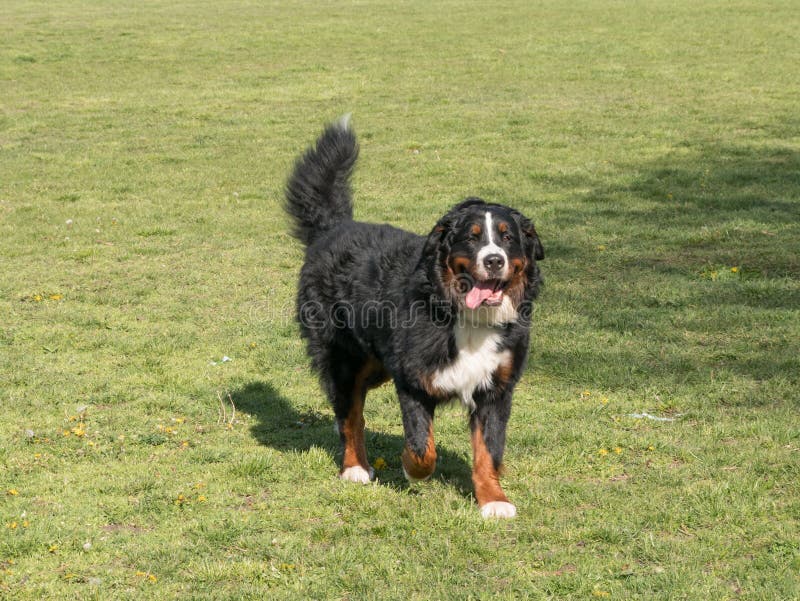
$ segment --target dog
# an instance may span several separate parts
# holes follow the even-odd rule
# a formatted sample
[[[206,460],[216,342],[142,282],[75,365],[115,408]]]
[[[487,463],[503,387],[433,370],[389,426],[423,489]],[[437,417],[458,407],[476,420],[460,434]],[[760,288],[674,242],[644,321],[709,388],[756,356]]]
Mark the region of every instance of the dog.
[[[306,248],[297,297],[297,316],[310,359],[335,413],[335,424],[344,448],[340,478],[366,484],[374,478],[365,447],[363,410],[367,391],[392,379],[400,402],[405,443],[400,460],[406,477],[411,482],[428,479],[435,470],[436,457],[433,424],[435,410],[439,405],[459,398],[468,411],[474,460],[472,474],[475,496],[483,517],[514,518],[516,511],[499,484],[513,390],[527,362],[533,303],[543,282],[538,264],[545,255],[532,221],[513,208],[470,197],[451,208],[425,237],[384,224],[354,221],[350,177],[360,150],[348,117],[327,126],[314,145],[298,158],[287,184],[285,209],[295,224],[292,233]]]

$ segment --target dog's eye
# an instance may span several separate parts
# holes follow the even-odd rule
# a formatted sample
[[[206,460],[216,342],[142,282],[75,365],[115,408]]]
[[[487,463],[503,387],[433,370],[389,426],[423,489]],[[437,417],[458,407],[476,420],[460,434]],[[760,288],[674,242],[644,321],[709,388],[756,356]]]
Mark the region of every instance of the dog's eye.
[[[510,242],[512,239],[511,235],[507,232],[502,235],[502,240],[506,242]]]

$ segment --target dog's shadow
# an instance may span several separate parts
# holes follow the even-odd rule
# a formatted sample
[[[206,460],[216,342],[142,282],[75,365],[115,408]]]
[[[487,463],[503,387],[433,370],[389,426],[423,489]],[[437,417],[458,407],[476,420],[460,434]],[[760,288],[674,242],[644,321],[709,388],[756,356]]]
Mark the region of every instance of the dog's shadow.
[[[299,411],[269,382],[252,382],[232,392],[231,397],[237,410],[250,414],[259,421],[250,428],[253,436],[262,444],[280,451],[306,452],[313,447],[321,448],[337,459],[337,471],[342,451],[339,437],[334,430],[332,414],[313,410]],[[365,435],[369,458],[374,463],[377,457],[385,457],[386,467],[376,472],[379,483],[397,488],[404,488],[408,486],[402,472],[399,459],[404,443],[402,436],[370,430],[368,423]],[[452,486],[464,496],[472,495],[471,469],[463,457],[437,445],[438,456],[436,468],[433,478]]]

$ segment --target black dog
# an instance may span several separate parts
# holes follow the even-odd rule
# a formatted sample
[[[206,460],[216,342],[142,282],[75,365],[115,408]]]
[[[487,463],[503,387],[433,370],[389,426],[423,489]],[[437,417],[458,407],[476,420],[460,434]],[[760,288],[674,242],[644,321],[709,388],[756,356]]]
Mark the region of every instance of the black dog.
[[[401,459],[405,475],[411,481],[426,479],[434,472],[436,456],[432,427],[435,407],[458,396],[469,411],[474,455],[473,479],[476,498],[483,516],[512,517],[517,513],[498,484],[513,390],[526,364],[532,306],[541,282],[537,261],[543,259],[543,250],[532,222],[514,209],[469,197],[445,214],[426,237],[388,226],[353,221],[349,178],[359,151],[355,137],[346,119],[327,127],[315,145],[299,159],[288,182],[286,211],[295,219],[294,235],[308,247],[301,272],[297,302],[298,317],[310,356],[334,411],[344,450],[341,478],[366,484],[374,477],[365,449],[363,408],[367,391],[392,378],[401,406],[406,443]]]

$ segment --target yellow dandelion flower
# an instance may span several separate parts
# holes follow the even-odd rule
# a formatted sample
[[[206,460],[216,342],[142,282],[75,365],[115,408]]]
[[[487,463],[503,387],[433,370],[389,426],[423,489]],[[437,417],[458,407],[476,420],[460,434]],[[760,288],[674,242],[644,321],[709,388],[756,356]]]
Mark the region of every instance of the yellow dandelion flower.
[[[41,458],[42,454],[40,453],[34,453],[34,458],[37,459]]]
[[[51,300],[58,301],[62,299],[63,298],[62,294],[57,294],[59,293],[55,294],[51,294],[49,297]]]
[[[257,346],[255,342],[251,342],[249,346],[250,346],[251,349],[256,348],[256,346]]]
[[[651,445],[647,447],[647,450],[650,451],[654,451],[655,449],[656,448],[652,445]]]
[[[207,499],[204,495],[200,495],[197,497],[197,501],[203,503],[207,501]]]
[[[22,523],[22,527],[24,528],[28,528],[30,524],[28,520],[24,520]]]
[[[594,591],[593,592],[593,596],[598,597],[607,598],[605,597],[610,597],[610,592],[601,590],[596,590]]]
[[[604,404],[604,405],[609,403],[609,401],[607,397],[603,397],[602,399],[601,397],[601,403]]]
[[[48,549],[48,552],[52,554],[57,552],[59,548],[57,545],[53,544],[51,544]]]
[[[151,574],[150,573],[147,577],[149,581],[154,583],[157,582],[157,578],[155,575]]]
[[[387,467],[387,463],[383,457],[378,457],[373,464],[374,469],[377,470],[382,470],[386,468]]]
[[[181,442],[181,448],[188,448],[190,445],[189,441],[184,440],[184,441]]]
[[[605,456],[608,455],[609,451],[607,449],[603,448],[602,448],[598,450],[598,454],[601,456]]]
[[[43,298],[42,297],[40,294],[36,294],[32,296],[32,299],[36,302],[41,302]]]
[[[733,273],[737,273],[739,271],[739,267],[737,266],[733,266],[735,267],[731,267],[730,271]]]
[[[601,252],[606,250],[606,246],[604,245],[598,245],[597,248],[598,251],[602,251]]]
[[[138,577],[143,577],[147,576],[147,573],[142,571],[136,571],[135,574]]]
[[[183,417],[173,417],[171,419],[173,423],[177,423],[180,424],[185,422],[187,418]]]
[[[5,523],[7,528],[12,530],[17,529],[18,524],[17,523],[16,521],[12,521],[12,522]]]
[[[17,490],[13,488],[8,490],[7,489],[7,494],[11,496],[16,496],[19,494]]]
[[[620,447],[616,447],[615,446],[614,451],[617,454],[621,454],[623,451],[624,450]]]

